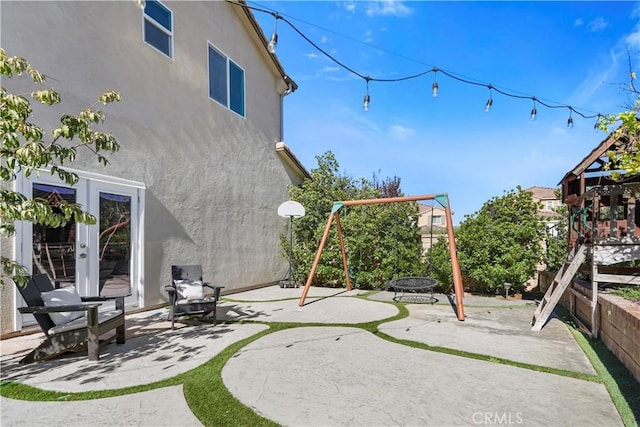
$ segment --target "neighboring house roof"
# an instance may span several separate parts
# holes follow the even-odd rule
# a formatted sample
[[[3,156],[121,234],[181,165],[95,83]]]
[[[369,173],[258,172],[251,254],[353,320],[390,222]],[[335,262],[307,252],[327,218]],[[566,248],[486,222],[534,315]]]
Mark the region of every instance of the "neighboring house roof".
[[[247,3],[245,0],[234,0],[236,1],[227,0],[227,2],[233,5],[234,9],[245,25],[251,30],[249,32],[254,40],[261,49],[260,50],[263,56],[267,57],[267,62],[273,67],[274,71],[282,77],[285,86],[281,88],[280,92],[288,91],[293,92],[299,87],[286,73],[282,65],[275,54],[270,53],[268,49],[268,41],[266,36],[252,12],[250,8],[246,7]]]
[[[445,211],[445,210],[442,206],[436,205],[431,205],[420,203],[418,203],[419,211],[420,214],[430,213],[432,211],[437,214],[439,214]]]
[[[555,200],[559,198],[555,194],[555,188],[545,187],[533,186],[524,190],[524,191],[528,191],[532,193],[534,198],[541,200]]]

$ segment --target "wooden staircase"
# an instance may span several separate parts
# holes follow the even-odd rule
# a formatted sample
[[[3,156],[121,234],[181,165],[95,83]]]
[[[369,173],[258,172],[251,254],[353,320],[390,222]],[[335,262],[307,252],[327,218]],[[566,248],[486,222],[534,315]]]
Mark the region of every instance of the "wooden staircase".
[[[586,261],[587,245],[582,244],[568,255],[565,264],[558,272],[537,308],[532,320],[532,331],[537,332],[541,330],[549,318],[558,302],[580,267]]]

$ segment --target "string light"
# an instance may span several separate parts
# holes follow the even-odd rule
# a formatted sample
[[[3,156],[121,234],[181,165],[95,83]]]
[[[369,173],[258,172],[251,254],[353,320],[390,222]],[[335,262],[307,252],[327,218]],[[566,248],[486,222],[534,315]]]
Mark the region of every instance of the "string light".
[[[366,82],[366,93],[364,97],[363,105],[363,109],[365,112],[368,111],[370,102],[369,87],[369,81],[371,80],[369,76],[365,78]]]
[[[436,75],[438,70],[437,68],[433,68],[434,76],[434,81],[432,85],[432,93],[433,97],[437,97],[438,95],[439,86],[437,81],[436,80],[437,75]]]
[[[273,15],[275,19],[275,24],[274,31],[271,36],[270,40],[268,44],[268,50],[271,54],[275,54],[276,52],[276,48],[278,37],[277,31],[277,27],[278,19],[280,19],[280,15],[276,13]]]
[[[531,112],[531,120],[535,120],[537,116],[537,103],[548,108],[567,108],[570,112],[570,117],[567,123],[571,127],[573,123],[573,112],[585,119],[592,118],[597,118],[598,120],[594,126],[595,130],[599,129],[599,119],[602,115],[600,113],[594,114],[587,114],[578,110],[571,106],[551,101],[545,102],[534,96],[515,94],[512,90],[500,89],[490,84],[471,80],[435,67],[419,73],[402,77],[392,79],[376,78],[369,77],[351,68],[334,57],[315,43],[286,18],[274,11],[252,6],[245,3],[240,3],[235,0],[225,0],[230,3],[245,8],[272,15],[276,20],[276,29],[277,27],[277,20],[281,19],[299,35],[322,54],[345,70],[363,79],[367,82],[367,89],[369,81],[384,82],[397,82],[421,77],[431,72],[434,72],[434,82],[432,85],[432,94],[434,97],[438,95],[439,87],[438,83],[435,79],[435,73],[439,72],[450,78],[460,82],[472,85],[487,87],[490,91],[490,97],[485,106],[485,111],[489,111],[493,103],[492,90],[504,96],[520,99],[531,99],[533,102],[533,108]],[[270,40],[268,48],[271,53],[275,53],[275,48],[277,41],[277,34],[275,31]],[[368,109],[370,98],[367,91],[365,98],[366,109]]]
[[[271,37],[268,45],[268,49],[271,54],[275,54],[276,52],[276,48],[278,36],[277,33],[274,32]]]
[[[533,109],[532,107],[530,118],[532,121],[536,119],[537,116],[536,101],[537,100],[534,96],[533,101]]]
[[[492,90],[492,86],[490,84],[489,86],[489,94],[490,92],[489,98],[486,103],[485,108],[485,112],[489,112],[492,106],[493,102],[491,88]]]
[[[567,121],[567,126],[572,129],[574,121],[572,117],[573,108],[571,107],[569,107],[570,112],[569,117]]]

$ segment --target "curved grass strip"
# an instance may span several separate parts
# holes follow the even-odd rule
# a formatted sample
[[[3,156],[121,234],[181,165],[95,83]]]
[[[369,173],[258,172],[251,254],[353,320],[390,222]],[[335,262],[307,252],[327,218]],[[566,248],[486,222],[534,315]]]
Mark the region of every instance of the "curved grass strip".
[[[399,339],[388,335],[380,331],[377,331],[373,333],[380,338],[391,342],[410,347],[450,355],[515,367],[540,372],[578,379],[593,382],[601,382],[598,376],[579,372],[520,362],[488,355],[443,347],[437,346],[433,346],[423,343],[409,340]]]
[[[556,306],[556,312],[566,325],[576,341],[590,361],[608,392],[626,427],[637,427],[640,423],[640,385],[620,361],[606,346],[602,341],[592,339],[587,335],[580,331],[571,318],[568,311],[560,306]]]
[[[397,339],[378,330],[380,324],[402,319],[410,315],[405,303],[384,302],[395,305],[399,312],[394,316],[385,319],[358,324],[340,323],[331,324],[323,323],[272,323],[257,321],[241,321],[228,323],[253,323],[266,324],[270,328],[235,343],[226,348],[206,363],[172,378],[145,385],[110,390],[70,393],[48,391],[15,382],[0,381],[0,395],[9,398],[34,401],[58,401],[87,400],[118,396],[170,386],[182,384],[186,401],[194,414],[205,426],[273,426],[278,425],[260,416],[233,396],[224,385],[222,378],[222,370],[228,360],[245,346],[269,334],[287,329],[302,327],[328,326],[358,328],[369,332],[382,339],[398,344],[415,348],[505,365],[594,382],[601,382],[605,384],[626,426],[636,425],[638,409],[625,409],[626,399],[622,396],[615,397],[615,387],[609,383],[607,369],[603,367],[598,354],[591,354],[581,346],[593,364],[598,375],[593,375],[525,363],[459,350],[435,346],[408,340]],[[497,309],[504,308],[492,306],[486,308]],[[638,392],[635,401],[640,400]],[[571,332],[575,334],[574,329],[570,327]],[[353,296],[359,299],[363,296]]]

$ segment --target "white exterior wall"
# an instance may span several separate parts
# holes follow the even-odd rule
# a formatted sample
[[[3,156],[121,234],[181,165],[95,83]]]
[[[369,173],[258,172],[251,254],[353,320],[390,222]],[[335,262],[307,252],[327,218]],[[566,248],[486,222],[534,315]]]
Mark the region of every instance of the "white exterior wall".
[[[205,280],[225,286],[225,292],[274,282],[283,278],[288,265],[281,253],[278,235],[286,231],[286,221],[277,215],[277,206],[288,198],[288,188],[294,176],[275,152],[274,145],[280,138],[282,77],[253,38],[249,28],[231,4],[219,1],[162,2],[173,12],[174,58],[170,59],[143,42],[142,34],[142,11],[134,1],[82,2],[15,2],[3,0],[0,5],[2,47],[9,56],[24,56],[37,69],[49,76],[48,83],[62,94],[63,103],[55,107],[38,108],[33,121],[48,130],[54,127],[64,112],[76,113],[92,104],[104,90],[113,89],[121,93],[123,100],[103,108],[107,115],[104,128],[114,134],[121,147],[105,168],[83,154],[72,167],[146,184],[144,230],[144,306],[167,300],[162,289],[169,282],[171,264],[203,264]],[[245,119],[208,98],[208,41],[245,70]],[[13,289],[2,290],[2,331],[7,332],[7,304],[13,301]],[[11,91],[23,84],[6,79],[1,83]],[[3,255],[13,249],[3,241]]]

